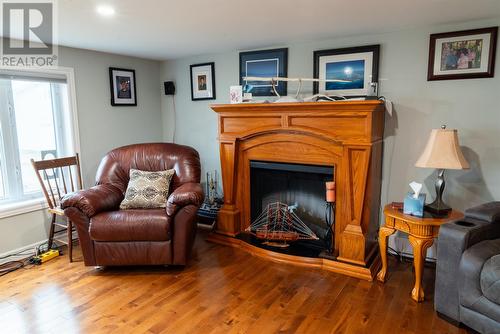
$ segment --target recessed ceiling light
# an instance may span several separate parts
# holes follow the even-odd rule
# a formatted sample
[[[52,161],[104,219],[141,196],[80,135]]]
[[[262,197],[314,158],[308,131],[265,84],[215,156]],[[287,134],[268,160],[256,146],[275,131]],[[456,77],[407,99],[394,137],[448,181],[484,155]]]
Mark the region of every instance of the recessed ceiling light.
[[[112,16],[116,13],[115,12],[114,8],[108,5],[100,5],[96,7],[96,9],[97,13],[103,16]]]

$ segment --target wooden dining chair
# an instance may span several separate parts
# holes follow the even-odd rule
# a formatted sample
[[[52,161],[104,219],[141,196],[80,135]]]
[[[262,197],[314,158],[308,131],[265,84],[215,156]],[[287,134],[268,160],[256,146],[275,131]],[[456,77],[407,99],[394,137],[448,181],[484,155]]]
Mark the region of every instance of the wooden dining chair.
[[[75,156],[37,161],[30,159],[35,171],[48,205],[48,212],[52,215],[48,243],[48,249],[51,249],[53,242],[56,241],[62,244],[67,244],[70,263],[72,261],[73,227],[71,221],[64,216],[64,212],[60,207],[60,203],[65,194],[77,191],[82,189],[82,182],[79,158],[78,153]],[[56,236],[66,230],[67,241]],[[65,217],[65,222],[56,222],[56,216]],[[56,232],[56,226],[60,228]]]

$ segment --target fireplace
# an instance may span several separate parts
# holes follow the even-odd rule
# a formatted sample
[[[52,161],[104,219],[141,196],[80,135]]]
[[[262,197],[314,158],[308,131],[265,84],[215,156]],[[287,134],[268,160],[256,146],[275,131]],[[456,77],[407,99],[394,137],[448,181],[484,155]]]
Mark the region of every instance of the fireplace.
[[[219,146],[224,196],[224,203],[216,220],[216,232],[210,236],[210,240],[240,248],[270,260],[329,270],[371,280],[380,266],[380,258],[376,240],[379,221],[384,109],[381,101],[338,101],[334,102],[300,103],[257,103],[210,106],[218,114],[219,132]],[[272,249],[262,249],[242,239],[258,211],[262,209],[266,202],[277,196],[292,204],[302,198],[298,191],[312,192],[310,202],[301,200],[298,207],[304,210],[303,219],[321,235],[325,190],[325,181],[335,180],[335,219],[332,258],[321,258],[279,253]],[[263,228],[258,231],[261,238],[268,230]],[[288,239],[292,233],[276,234]],[[288,212],[280,204],[278,212]]]
[[[288,205],[302,222],[317,236],[319,240],[297,240],[290,245],[294,254],[316,257],[326,248],[326,237],[328,228],[325,217],[329,214],[330,207],[326,205],[325,192],[325,183],[333,180],[334,166],[326,166],[259,161],[250,161],[250,219],[253,223],[270,204],[278,202]],[[288,249],[275,248],[276,251],[291,253]],[[257,240],[251,240],[255,243],[261,245]]]

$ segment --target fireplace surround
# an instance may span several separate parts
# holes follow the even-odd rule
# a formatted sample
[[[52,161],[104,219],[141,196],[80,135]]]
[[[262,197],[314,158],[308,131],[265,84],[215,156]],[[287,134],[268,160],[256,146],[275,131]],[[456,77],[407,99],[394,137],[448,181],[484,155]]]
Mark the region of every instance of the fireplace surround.
[[[212,109],[218,114],[220,154],[224,195],[224,204],[218,215],[215,233],[210,236],[210,240],[242,248],[254,254],[276,261],[326,269],[365,279],[372,280],[380,264],[376,238],[379,221],[383,133],[384,125],[384,109],[381,101],[338,101],[334,102],[289,103],[261,103],[222,105],[211,105]],[[251,161],[297,165],[331,166],[331,177],[336,183],[336,203],[334,241],[335,260],[317,258],[313,259],[294,255],[280,254],[268,249],[259,249],[238,237],[251,223]]]

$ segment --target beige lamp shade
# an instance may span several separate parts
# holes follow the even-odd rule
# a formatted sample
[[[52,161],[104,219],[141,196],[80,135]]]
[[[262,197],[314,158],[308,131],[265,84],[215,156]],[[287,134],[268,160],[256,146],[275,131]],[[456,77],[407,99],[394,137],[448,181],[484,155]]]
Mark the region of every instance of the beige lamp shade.
[[[469,165],[464,157],[459,144],[457,130],[455,129],[449,130],[444,127],[440,129],[433,129],[424,151],[414,166],[425,168],[448,169],[469,169]]]

